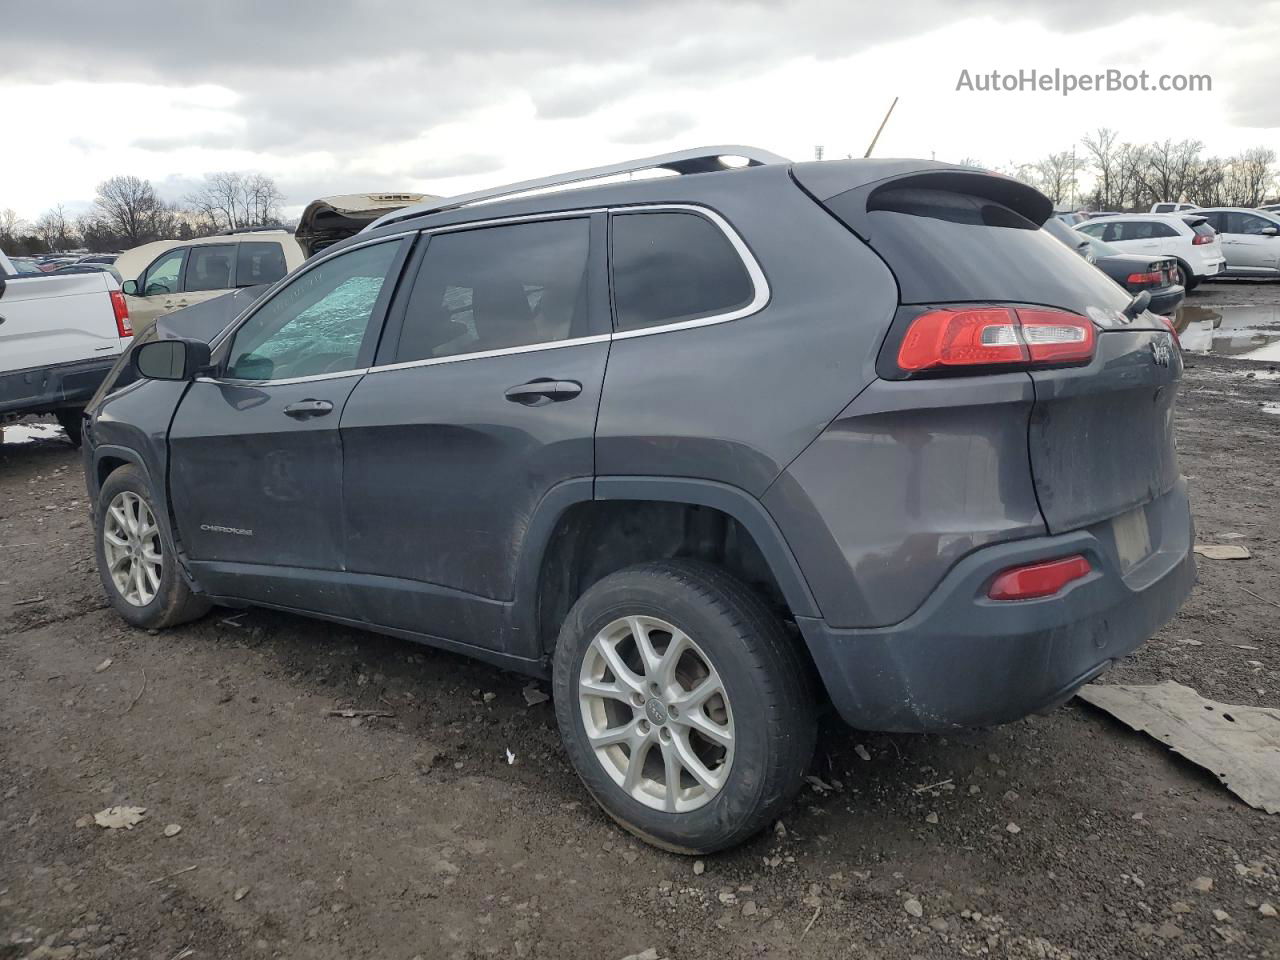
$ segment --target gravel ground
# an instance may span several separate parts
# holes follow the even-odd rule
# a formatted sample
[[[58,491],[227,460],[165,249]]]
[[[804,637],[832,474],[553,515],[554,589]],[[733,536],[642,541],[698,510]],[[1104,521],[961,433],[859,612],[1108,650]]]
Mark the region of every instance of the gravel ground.
[[[829,725],[822,737],[811,784],[776,829],[735,851],[698,862],[654,851],[619,831],[590,802],[561,754],[550,702],[526,704],[527,680],[424,647],[274,613],[216,611],[202,621],[158,635],[129,628],[105,607],[95,572],[79,457],[61,438],[0,447],[0,853],[0,958],[285,958],[592,957],[738,958],[768,956],[911,958],[1280,957],[1280,920],[1259,907],[1280,903],[1280,820],[1245,806],[1205,773],[1081,702],[1003,728],[948,736],[874,736]],[[1200,563],[1200,584],[1178,618],[1107,677],[1108,683],[1176,680],[1225,703],[1280,703],[1280,488],[1279,376],[1264,364],[1191,357],[1177,422],[1201,540],[1239,532],[1253,559]],[[1192,296],[1199,303],[1280,303],[1280,284],[1214,284]],[[98,828],[90,815],[114,804],[147,808],[132,830]],[[348,707],[392,716],[348,719],[327,714]]]

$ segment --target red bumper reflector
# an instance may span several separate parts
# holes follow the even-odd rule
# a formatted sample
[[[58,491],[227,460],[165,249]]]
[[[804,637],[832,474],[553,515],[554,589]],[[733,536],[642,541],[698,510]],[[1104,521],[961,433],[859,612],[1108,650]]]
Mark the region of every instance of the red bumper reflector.
[[[989,599],[1004,601],[1032,599],[1056,594],[1068,584],[1088,575],[1092,569],[1087,559],[1080,554],[1065,558],[1013,568],[1002,572],[994,580],[988,592]]]

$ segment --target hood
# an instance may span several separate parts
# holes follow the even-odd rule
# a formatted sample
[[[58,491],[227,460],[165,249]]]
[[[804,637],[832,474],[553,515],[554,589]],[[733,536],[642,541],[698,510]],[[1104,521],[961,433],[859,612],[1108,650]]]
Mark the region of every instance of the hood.
[[[155,327],[159,339],[189,339],[210,342],[236,318],[270,288],[270,283],[239,289],[232,292],[173,312],[157,319]]]
[[[441,199],[432,195],[410,192],[343,195],[323,198],[312,201],[303,211],[295,235],[306,257],[359,232],[370,223],[386,214],[410,205]]]

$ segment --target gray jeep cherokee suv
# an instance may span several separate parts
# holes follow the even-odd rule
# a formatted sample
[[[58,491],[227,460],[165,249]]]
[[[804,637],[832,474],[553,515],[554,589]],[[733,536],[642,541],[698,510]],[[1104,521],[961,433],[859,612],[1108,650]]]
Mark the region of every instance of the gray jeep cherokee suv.
[[[317,255],[275,285],[169,316],[123,360],[87,413],[84,448],[102,582],[113,606],[133,625],[163,628],[203,614],[212,603],[293,611],[439,646],[552,681],[564,748],[589,791],[623,827],[668,850],[703,853],[737,843],[771,821],[794,794],[812,757],[818,706],[828,700],[849,725],[876,731],[921,731],[1003,723],[1060,703],[1172,617],[1194,582],[1190,509],[1175,461],[1172,416],[1183,361],[1167,325],[1042,229],[1051,201],[1026,185],[986,172],[911,159],[793,164],[747,148],[708,148],[402,209]],[[574,181],[649,167],[681,175],[582,186]]]

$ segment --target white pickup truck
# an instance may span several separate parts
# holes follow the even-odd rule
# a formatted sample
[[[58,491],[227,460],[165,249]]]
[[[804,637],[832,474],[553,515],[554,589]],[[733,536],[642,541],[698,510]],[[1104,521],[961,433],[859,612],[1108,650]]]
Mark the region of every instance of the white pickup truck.
[[[116,281],[109,273],[101,272],[53,276],[19,275],[4,253],[0,251],[0,434],[4,424],[25,415],[53,413],[73,443],[79,445],[81,432],[81,411],[133,336],[127,305]]]

